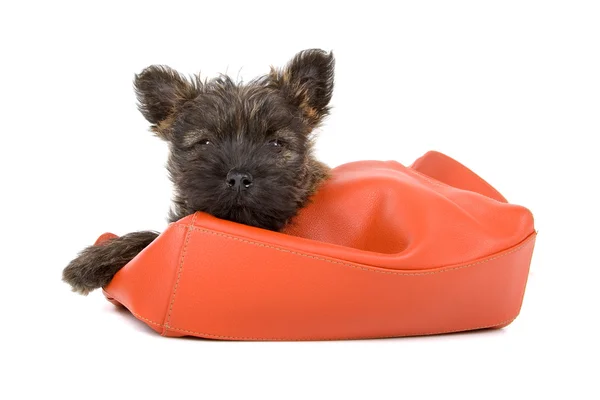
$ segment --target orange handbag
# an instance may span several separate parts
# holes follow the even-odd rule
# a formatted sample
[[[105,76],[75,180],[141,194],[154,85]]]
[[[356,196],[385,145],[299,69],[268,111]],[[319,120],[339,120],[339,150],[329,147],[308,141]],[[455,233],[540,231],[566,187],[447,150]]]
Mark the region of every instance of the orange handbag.
[[[283,233],[269,231],[227,221],[199,212],[173,223],[150,245],[116,274],[102,292],[111,302],[125,306],[136,317],[164,336],[189,336],[233,340],[314,340],[376,338],[435,334],[505,326],[516,318],[521,308],[536,234],[532,215],[526,208],[508,203],[501,194],[474,173],[456,161],[438,152],[429,152],[408,168],[396,162],[364,161],[346,164],[332,170],[332,175]],[[97,244],[113,235],[104,234]]]

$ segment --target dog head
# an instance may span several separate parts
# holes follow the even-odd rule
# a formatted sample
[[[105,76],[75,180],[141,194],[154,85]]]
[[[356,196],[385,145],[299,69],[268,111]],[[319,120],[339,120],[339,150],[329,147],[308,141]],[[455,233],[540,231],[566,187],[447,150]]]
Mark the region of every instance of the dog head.
[[[334,66],[333,54],[319,50],[306,50],[299,53],[282,69],[271,68],[271,73],[244,84],[235,82],[226,75],[202,82],[198,75],[188,79],[179,73],[165,66],[151,66],[135,77],[135,85],[140,111],[151,124],[155,134],[170,144],[168,168],[175,190],[174,206],[169,217],[173,221],[197,211],[203,211],[220,218],[272,230],[279,230],[302,207],[321,181],[327,177],[328,168],[316,160],[313,154],[312,132],[328,113],[333,88]]]

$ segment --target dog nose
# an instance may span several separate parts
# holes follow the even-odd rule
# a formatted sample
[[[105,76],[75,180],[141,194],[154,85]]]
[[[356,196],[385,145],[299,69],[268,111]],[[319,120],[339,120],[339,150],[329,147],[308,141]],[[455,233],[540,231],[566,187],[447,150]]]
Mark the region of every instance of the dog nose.
[[[242,172],[233,170],[227,174],[226,181],[228,186],[233,189],[238,190],[245,190],[249,188],[253,183],[253,179],[251,174],[246,172]]]

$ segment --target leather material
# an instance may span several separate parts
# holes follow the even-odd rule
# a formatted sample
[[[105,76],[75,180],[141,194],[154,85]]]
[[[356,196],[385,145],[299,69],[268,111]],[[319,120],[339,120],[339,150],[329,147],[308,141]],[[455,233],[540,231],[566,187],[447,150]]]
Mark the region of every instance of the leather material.
[[[95,245],[99,245],[111,239],[118,237],[118,236],[112,233],[107,232],[98,237],[98,238],[94,244]]]
[[[273,232],[218,219],[200,212],[173,223],[148,247],[116,274],[103,293],[109,300],[125,306],[138,318],[164,336],[190,336],[236,340],[313,340],[370,338],[433,334],[505,326],[517,317],[523,300],[536,233],[532,215],[526,208],[508,203],[501,194],[468,168],[441,153],[429,152],[408,168],[396,162],[364,161],[346,164],[332,170],[332,175],[283,233]]]

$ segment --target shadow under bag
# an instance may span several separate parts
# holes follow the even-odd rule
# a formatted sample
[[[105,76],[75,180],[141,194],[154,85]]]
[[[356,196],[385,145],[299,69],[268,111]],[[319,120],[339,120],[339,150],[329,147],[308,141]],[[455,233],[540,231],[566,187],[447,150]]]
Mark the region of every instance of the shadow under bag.
[[[314,340],[375,338],[435,334],[507,326],[520,314],[536,234],[532,214],[526,208],[511,204],[489,184],[460,163],[438,152],[428,152],[408,168],[396,162],[364,161],[346,164],[332,170],[332,175],[282,234],[227,221],[199,212],[173,223],[149,246],[118,272],[102,292],[111,302],[125,306],[136,317],[164,336],[188,336],[232,340]],[[96,245],[115,235],[105,234],[99,238]]]

